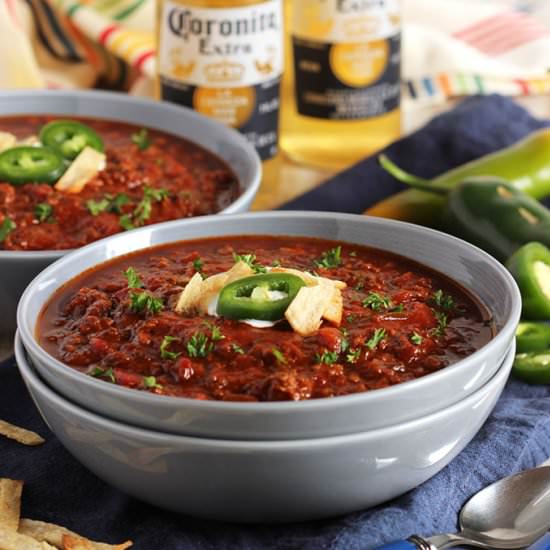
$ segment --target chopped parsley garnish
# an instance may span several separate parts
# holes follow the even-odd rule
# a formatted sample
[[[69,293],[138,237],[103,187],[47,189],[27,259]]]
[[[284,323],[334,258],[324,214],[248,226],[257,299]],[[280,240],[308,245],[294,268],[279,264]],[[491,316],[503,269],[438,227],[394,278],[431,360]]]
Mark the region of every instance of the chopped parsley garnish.
[[[119,219],[119,224],[122,229],[126,230],[130,230],[135,228],[131,218],[128,214],[123,214]]]
[[[213,342],[218,341],[224,339],[225,337],[222,333],[219,327],[213,324],[211,332],[211,338]]]
[[[124,193],[118,193],[113,199],[108,194],[107,198],[111,201],[109,205],[108,210],[115,213],[120,214],[122,206],[123,206],[131,201],[128,195]]]
[[[329,365],[335,364],[338,360],[338,352],[332,351],[324,350],[322,354],[316,354],[315,357],[316,362]]]
[[[144,285],[139,276],[134,268],[130,266],[127,270],[123,272],[127,279],[128,283],[128,288],[134,289],[137,288],[143,288]]]
[[[3,242],[9,234],[10,233],[16,228],[16,225],[14,221],[9,218],[5,218],[0,226],[0,242]]]
[[[173,360],[177,359],[181,354],[181,352],[177,352],[169,351],[168,348],[171,343],[180,341],[180,338],[168,335],[165,335],[160,345],[160,355],[162,359],[166,359]]]
[[[139,131],[131,135],[131,139],[134,144],[138,147],[140,151],[144,151],[151,145],[151,141],[148,135],[148,130],[142,127]]]
[[[409,339],[415,345],[419,345],[422,343],[423,339],[423,337],[419,334],[417,332],[413,332]]]
[[[113,369],[112,368],[104,369],[103,369],[99,367],[95,367],[89,372],[90,376],[98,378],[105,378],[109,380],[110,382],[115,383],[116,381]]]
[[[350,349],[348,354],[346,356],[346,361],[349,363],[356,363],[359,358],[361,353],[361,348],[356,348],[358,349]]]
[[[385,329],[375,329],[375,330],[372,337],[366,342],[366,346],[371,350],[374,350],[385,337],[386,333]]]
[[[204,264],[201,258],[200,257],[195,259],[194,259],[192,263],[194,268],[197,271],[195,272],[201,273]]]
[[[367,296],[362,303],[363,307],[372,309],[374,311],[379,311],[382,309],[387,309],[391,307],[391,300],[388,296],[384,296],[378,293],[372,292],[367,295]]]
[[[144,387],[151,389],[162,389],[162,385],[158,384],[155,376],[144,376],[143,379],[143,383]]]
[[[231,343],[231,347],[234,352],[238,354],[244,354],[245,352],[243,348],[237,344],[233,343],[232,345]]]
[[[272,347],[272,352],[275,358],[279,364],[287,364],[287,361],[283,353],[275,347],[273,349]]]
[[[162,201],[169,196],[169,191],[162,188],[152,188],[145,186],[144,188],[143,197],[137,205],[131,214],[125,214],[120,217],[119,222],[120,226],[126,230],[130,230],[142,225],[150,218],[152,210],[153,203]],[[122,196],[116,204],[119,213],[120,211],[120,206],[121,206],[129,201],[123,201]]]
[[[134,292],[130,294],[131,302],[131,310],[137,313],[144,311],[152,313],[157,313],[161,311],[164,307],[162,299],[155,298],[154,296],[145,291],[141,292]]]
[[[446,313],[440,311],[434,310],[434,314],[438,323],[436,327],[432,330],[432,334],[436,336],[443,336],[448,325],[448,318]]]
[[[103,198],[98,201],[91,199],[86,202],[86,206],[89,212],[94,216],[96,216],[105,211],[109,208],[110,202],[108,198]]]
[[[341,245],[327,251],[322,254],[320,259],[314,260],[314,264],[318,267],[330,268],[334,268],[340,266],[342,262],[341,253]]]
[[[242,261],[247,264],[250,268],[254,270],[255,273],[266,273],[267,269],[263,265],[256,262],[256,256],[253,254],[238,254],[234,252],[233,255],[233,259],[235,263]]]
[[[196,358],[203,358],[207,357],[214,347],[214,343],[210,341],[207,335],[202,332],[195,332],[191,337],[187,343],[186,347],[189,357]]]
[[[40,203],[35,205],[34,212],[35,217],[41,224],[49,219],[52,214],[54,208],[50,204],[46,203]]]
[[[349,347],[349,340],[345,337],[346,335],[345,333],[344,336],[341,340],[340,345],[340,352],[343,353],[347,351]],[[345,332],[343,331],[342,331],[343,333]]]
[[[455,306],[453,298],[448,294],[446,294],[440,289],[433,293],[432,298],[433,302],[439,307],[446,309],[451,309]]]
[[[89,212],[94,216],[96,216],[103,212],[113,212],[119,214],[121,213],[121,207],[128,203],[130,199],[128,195],[124,193],[119,193],[113,199],[112,195],[106,194],[103,198],[98,201],[91,199],[86,202],[86,206]]]

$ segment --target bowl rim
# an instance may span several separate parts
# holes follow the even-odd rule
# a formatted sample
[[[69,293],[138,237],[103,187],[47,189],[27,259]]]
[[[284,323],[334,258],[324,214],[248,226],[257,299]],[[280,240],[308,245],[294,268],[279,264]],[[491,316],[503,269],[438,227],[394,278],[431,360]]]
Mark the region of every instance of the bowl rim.
[[[473,406],[483,394],[491,392],[504,380],[503,387],[511,371],[516,349],[515,340],[510,343],[501,364],[489,380],[478,389],[451,405],[413,419],[388,426],[347,434],[322,437],[285,440],[251,440],[223,439],[183,435],[140,427],[107,417],[85,408],[56,392],[42,379],[30,363],[18,330],[14,341],[15,355],[18,369],[25,383],[38,388],[58,410],[67,410],[80,417],[86,417],[111,433],[124,432],[125,436],[153,439],[155,443],[170,444],[185,443],[221,449],[230,449],[237,452],[246,451],[276,450],[281,451],[312,447],[333,447],[368,440],[376,440],[381,437],[392,435],[398,436],[428,424],[437,416],[452,416],[464,407]]]
[[[444,376],[446,372],[453,371],[500,346],[502,340],[512,340],[521,314],[521,296],[515,280],[503,265],[484,251],[460,239],[432,229],[402,221],[344,213],[305,211],[266,211],[252,213],[203,216],[142,227],[131,232],[137,235],[167,228],[189,227],[194,224],[222,223],[222,219],[243,220],[276,218],[281,220],[281,227],[285,227],[284,220],[299,217],[311,220],[328,219],[362,223],[379,225],[383,227],[397,227],[409,233],[414,232],[445,240],[451,244],[469,248],[473,253],[490,264],[494,272],[498,273],[508,286],[511,293],[511,309],[509,317],[496,335],[490,341],[470,355],[440,370],[415,379],[384,388],[340,396],[295,401],[251,402],[228,402],[159,395],[107,383],[72,369],[52,356],[38,344],[35,335],[37,317],[32,330],[25,322],[25,311],[35,289],[42,280],[46,280],[66,264],[77,262],[94,248],[100,248],[109,241],[125,240],[127,233],[118,234],[102,239],[78,249],[48,266],[32,280],[23,293],[17,307],[17,326],[23,344],[33,357],[40,357],[47,367],[61,374],[76,384],[82,384],[93,390],[109,393],[112,397],[129,398],[136,403],[170,410],[183,408],[205,412],[230,411],[265,413],[303,410],[314,411],[320,409],[324,411],[341,406],[367,400],[383,399],[387,396],[395,396],[413,389],[420,391],[435,378]],[[190,239],[171,239],[151,245],[156,246]],[[134,251],[146,249],[138,244]],[[71,279],[64,279],[62,285]],[[59,284],[50,296],[61,286]]]
[[[86,100],[91,98],[112,103],[134,104],[138,109],[159,109],[190,120],[192,124],[199,124],[207,127],[216,135],[226,135],[227,140],[237,144],[245,150],[247,156],[253,165],[252,169],[253,177],[246,188],[239,182],[240,187],[244,190],[233,202],[215,214],[231,213],[252,201],[258,190],[261,183],[262,167],[262,162],[256,150],[240,132],[217,121],[206,117],[187,107],[164,101],[157,101],[150,98],[139,97],[110,91],[96,90],[22,90],[18,91],[0,90],[0,106],[3,102],[30,99],[39,100],[39,98],[74,99]],[[56,259],[76,249],[64,249],[62,250],[42,250],[36,251],[0,250],[0,260],[11,259],[16,255],[18,260],[46,260]],[[113,121],[122,121],[113,116],[106,117],[74,114],[68,109],[67,113],[58,116],[83,116],[100,120]],[[5,116],[29,116],[35,113],[0,113],[0,119]],[[185,138],[213,154],[219,156],[207,146],[196,142],[190,136]],[[173,131],[168,131],[158,126],[147,125],[148,127],[174,135]],[[46,108],[42,114],[49,114]]]

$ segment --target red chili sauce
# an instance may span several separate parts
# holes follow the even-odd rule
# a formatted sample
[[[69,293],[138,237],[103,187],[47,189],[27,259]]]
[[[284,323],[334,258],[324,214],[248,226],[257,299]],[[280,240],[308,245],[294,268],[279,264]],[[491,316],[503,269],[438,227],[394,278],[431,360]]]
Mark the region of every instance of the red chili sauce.
[[[318,239],[287,237],[240,236],[196,240],[156,247],[112,260],[80,275],[57,291],[43,310],[37,328],[38,341],[53,356],[78,371],[112,383],[165,395],[228,401],[262,401],[297,400],[344,395],[393,385],[432,373],[467,356],[488,342],[495,333],[490,314],[474,297],[446,277],[408,259],[379,250]],[[255,254],[254,266],[282,265],[345,281],[343,321],[339,328],[325,321],[316,333],[305,338],[294,332],[285,320],[270,328],[254,328],[242,322],[211,316],[181,316],[173,310],[179,294],[198,269],[205,277],[228,270],[234,263],[234,255]],[[131,294],[146,291],[160,303],[161,311],[136,313],[130,310]],[[144,285],[142,289],[129,289],[125,271],[132,266]],[[323,254],[341,245],[338,261],[323,262]]]
[[[181,218],[218,212],[237,198],[240,193],[238,180],[227,164],[214,154],[187,140],[157,130],[147,129],[148,147],[143,150],[134,142],[142,127],[112,121],[70,117],[94,129],[105,144],[106,168],[98,173],[79,194],[57,191],[51,184],[34,184],[14,185],[0,181],[0,226],[7,217],[15,223],[15,227],[0,243],[0,250],[48,250],[76,248],[102,238],[131,228],[128,222],[150,189],[163,191],[162,200],[150,199],[146,209],[141,208],[138,225],[146,225]],[[13,133],[21,140],[38,134],[42,126],[50,121],[66,117],[41,115],[5,117],[0,118],[0,131]],[[41,219],[37,212],[44,212],[45,207],[48,213],[47,219]],[[121,194],[126,197],[118,203],[113,203],[113,199]]]

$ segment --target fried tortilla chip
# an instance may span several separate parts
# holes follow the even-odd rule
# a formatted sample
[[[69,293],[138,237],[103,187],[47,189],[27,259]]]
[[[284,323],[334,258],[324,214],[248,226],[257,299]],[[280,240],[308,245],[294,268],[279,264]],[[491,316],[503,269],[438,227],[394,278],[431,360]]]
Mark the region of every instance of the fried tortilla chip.
[[[285,317],[292,327],[294,331],[303,336],[309,336],[319,329],[323,315],[329,305],[332,298],[332,293],[327,291],[326,285],[310,286],[300,288],[298,293],[285,312]]]
[[[33,538],[15,531],[7,530],[0,528],[0,550],[57,550],[57,548],[44,541],[39,541]]]
[[[62,538],[63,546],[63,550],[93,550],[93,547],[90,542],[85,539],[80,538],[69,535],[63,535]]]
[[[132,541],[127,541],[123,543],[113,545],[105,543],[91,541],[61,526],[40,521],[28,519],[21,519],[19,526],[19,532],[29,536],[39,541],[43,541],[62,549],[67,548],[75,550],[85,549],[98,550],[124,550],[132,545]],[[80,546],[65,546],[65,537],[69,537],[69,544],[80,544]],[[85,542],[89,546],[82,546]],[[0,544],[0,550],[4,549]]]
[[[175,311],[179,313],[188,313],[194,311],[197,307],[201,294],[203,282],[202,276],[197,271],[187,284],[181,293],[176,304]]]
[[[0,420],[0,435],[3,435],[20,443],[31,446],[43,444],[45,440],[40,436],[34,432],[27,430],[4,421]]]
[[[277,267],[270,268],[270,272],[274,272],[287,273],[295,275],[301,278],[305,282],[307,286],[314,286],[318,284],[324,283],[329,284],[341,289],[346,288],[347,284],[344,282],[339,280],[326,278],[327,277],[319,277],[306,272],[291,268]]]
[[[327,292],[331,292],[331,298],[322,316],[325,319],[331,322],[337,326],[340,326],[342,320],[343,310],[343,298],[340,289],[336,287],[331,285],[327,290]]]
[[[56,190],[71,193],[80,193],[84,188],[97,174],[97,173],[105,168],[106,158],[105,154],[98,151],[87,145],[72,162],[68,168],[54,186]]]
[[[17,532],[20,518],[21,497],[23,488],[23,481],[4,478],[0,478],[0,529]]]

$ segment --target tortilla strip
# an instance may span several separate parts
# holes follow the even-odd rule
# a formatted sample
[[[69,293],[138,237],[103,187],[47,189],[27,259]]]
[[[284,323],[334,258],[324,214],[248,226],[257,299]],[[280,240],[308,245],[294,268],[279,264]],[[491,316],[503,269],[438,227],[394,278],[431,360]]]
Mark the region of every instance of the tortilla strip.
[[[17,141],[16,136],[8,132],[0,131],[0,153],[15,146]]]
[[[84,538],[77,534],[61,526],[40,521],[28,519],[21,519],[19,526],[19,532],[32,537],[37,540],[46,542],[60,548],[64,548],[64,536],[68,536],[73,538],[77,541],[84,540],[92,546],[88,546],[93,550],[124,550],[133,545],[132,541],[127,541],[123,543],[116,545],[92,541]],[[1,544],[0,550],[3,550]],[[89,548],[84,546],[81,548]]]
[[[342,294],[339,288],[332,286],[332,293],[331,298],[322,316],[325,319],[331,322],[337,326],[340,326],[342,320],[343,310],[343,299]]]
[[[63,550],[92,550],[93,548],[89,541],[85,539],[80,538],[69,535],[62,535],[63,546]]]
[[[57,548],[44,541],[39,541],[26,535],[13,531],[0,528],[0,550],[57,550]]]
[[[344,282],[339,280],[326,278],[327,277],[319,277],[306,272],[291,268],[277,267],[273,267],[268,271],[273,272],[287,273],[295,275],[301,278],[305,282],[307,286],[313,286],[324,283],[332,285],[340,289],[346,288],[348,285]]]
[[[285,312],[285,317],[292,327],[294,331],[303,336],[308,336],[317,331],[320,326],[322,317],[332,298],[331,292],[327,292],[326,285],[309,286],[301,287],[298,293]]]
[[[20,443],[31,446],[44,443],[44,439],[36,433],[14,425],[0,419],[0,435],[3,435]]]
[[[21,497],[23,488],[23,481],[4,478],[0,478],[0,529],[17,532],[20,518]]]
[[[64,191],[68,193],[80,193],[91,179],[92,180],[98,172],[104,169],[106,160],[105,154],[98,151],[89,146],[85,146],[54,186],[57,191]]]
[[[197,272],[193,276],[182,291],[178,299],[175,309],[176,313],[188,313],[196,309],[202,292],[203,280],[201,275]]]

